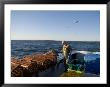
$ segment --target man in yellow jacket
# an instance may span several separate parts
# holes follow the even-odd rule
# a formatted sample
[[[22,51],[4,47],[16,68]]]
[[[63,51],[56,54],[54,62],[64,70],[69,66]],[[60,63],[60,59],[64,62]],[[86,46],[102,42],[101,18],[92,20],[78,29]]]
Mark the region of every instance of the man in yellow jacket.
[[[70,46],[66,41],[62,41],[63,47],[62,52],[63,50],[64,60],[65,71],[67,71],[67,66],[70,55],[71,51],[72,50]]]

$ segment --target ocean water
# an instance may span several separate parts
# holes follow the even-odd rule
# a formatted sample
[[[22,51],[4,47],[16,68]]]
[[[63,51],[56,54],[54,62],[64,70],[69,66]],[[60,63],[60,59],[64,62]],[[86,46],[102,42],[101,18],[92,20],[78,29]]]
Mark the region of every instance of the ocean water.
[[[51,49],[55,49],[56,51],[60,53],[62,49],[62,46],[61,41],[57,41],[45,40],[11,40],[11,57],[14,57],[21,58],[25,55],[29,55],[35,53],[43,53],[47,52]],[[100,52],[100,42],[93,42],[79,41],[69,41],[69,43],[73,49],[75,49],[81,51],[89,51],[96,52]]]
[[[63,52],[61,52],[62,48],[62,44],[61,41],[44,40],[11,40],[11,57],[15,57],[20,59],[21,58],[25,55],[29,55],[37,53],[43,53],[47,52],[51,49],[55,49],[59,55],[58,58],[58,59],[62,59],[63,57],[61,53]],[[86,68],[85,66],[85,72],[87,73],[98,74],[99,76],[100,72],[100,42],[80,41],[69,41],[67,42],[71,45],[72,49],[74,49],[78,51],[83,51],[92,52],[90,53],[89,53],[84,56],[85,64]]]

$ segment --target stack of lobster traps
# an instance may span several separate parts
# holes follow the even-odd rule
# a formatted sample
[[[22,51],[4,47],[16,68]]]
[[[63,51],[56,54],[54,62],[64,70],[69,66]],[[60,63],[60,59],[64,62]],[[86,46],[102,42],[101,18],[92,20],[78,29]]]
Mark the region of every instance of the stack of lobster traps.
[[[44,54],[39,54],[27,55],[25,56],[21,59],[12,58],[11,61],[11,76],[14,77],[12,76],[17,77],[26,77],[24,76],[28,77],[32,76],[34,74],[45,70],[55,65],[57,60],[57,58],[56,53],[55,53],[51,51],[48,52]]]

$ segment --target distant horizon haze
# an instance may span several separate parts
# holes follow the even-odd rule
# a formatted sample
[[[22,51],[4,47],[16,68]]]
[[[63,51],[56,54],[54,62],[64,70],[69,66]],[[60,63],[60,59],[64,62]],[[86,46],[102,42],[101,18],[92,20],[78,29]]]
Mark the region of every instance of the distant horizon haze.
[[[73,40],[31,40],[34,41],[73,41]],[[81,41],[82,42],[101,42],[99,41]],[[26,40],[27,41],[32,41],[30,40]],[[76,41],[75,39],[74,42],[75,41]],[[13,38],[13,40],[14,40],[14,39]],[[16,40],[17,40],[17,39],[16,38]],[[22,40],[21,39],[21,41],[22,41]],[[77,41],[78,41],[79,40],[77,40]],[[24,41],[25,41],[25,40],[24,40]],[[79,42],[80,42],[80,41],[79,41]]]

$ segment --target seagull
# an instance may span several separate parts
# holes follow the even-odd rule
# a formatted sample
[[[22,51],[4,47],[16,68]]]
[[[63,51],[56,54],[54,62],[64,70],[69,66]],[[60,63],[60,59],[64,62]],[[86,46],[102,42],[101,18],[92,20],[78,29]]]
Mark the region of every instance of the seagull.
[[[80,22],[78,21],[74,22],[76,23]]]
[[[79,21],[75,19],[74,18],[74,23],[78,23]]]

